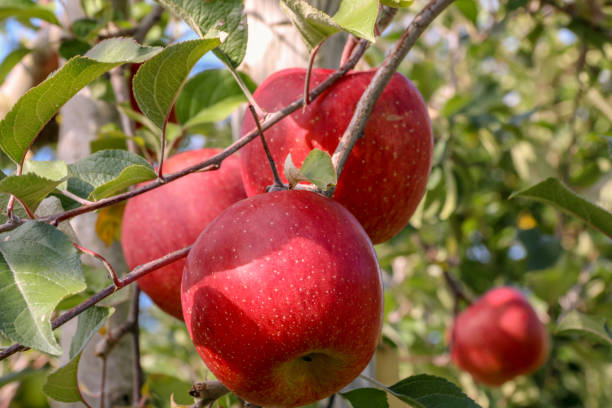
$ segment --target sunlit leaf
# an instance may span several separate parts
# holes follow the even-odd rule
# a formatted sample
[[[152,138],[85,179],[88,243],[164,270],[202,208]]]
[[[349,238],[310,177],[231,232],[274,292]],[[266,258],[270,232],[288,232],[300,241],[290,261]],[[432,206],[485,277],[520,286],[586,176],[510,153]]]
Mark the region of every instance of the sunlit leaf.
[[[133,80],[134,95],[141,110],[157,127],[162,128],[178,95],[192,68],[203,55],[220,44],[218,39],[201,39],[178,43],[167,47],[161,52],[142,65],[139,69]]]
[[[551,204],[560,209],[584,221],[588,224],[606,234],[607,236],[612,237],[612,213],[611,213],[579,196],[570,190],[557,179],[553,178],[548,178],[543,182],[521,191],[513,194],[510,198],[519,197],[523,197]]]
[[[99,43],[84,56],[71,59],[61,68],[39,85],[31,89],[22,97],[17,102],[0,123],[0,148],[16,163],[22,162],[28,149],[44,126],[67,101],[81,89],[102,74],[119,65],[129,62],[142,62],[159,52],[161,48],[144,47],[129,39],[110,39]]]
[[[2,313],[0,313],[0,331],[7,337],[26,346],[52,354],[60,354],[61,350],[53,335],[50,322],[51,314],[61,299],[67,296],[81,291],[86,287],[81,268],[79,256],[73,245],[62,232],[50,225],[33,221],[29,221],[14,230],[0,235],[0,297],[2,301]]]

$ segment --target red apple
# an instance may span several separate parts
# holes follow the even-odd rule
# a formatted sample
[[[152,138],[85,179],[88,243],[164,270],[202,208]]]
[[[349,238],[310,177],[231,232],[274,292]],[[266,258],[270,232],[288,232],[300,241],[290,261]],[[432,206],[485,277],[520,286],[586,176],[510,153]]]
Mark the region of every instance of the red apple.
[[[535,371],[545,362],[548,352],[548,335],[546,329],[529,303],[519,291],[508,287],[499,287],[488,292],[456,317],[451,337],[451,359],[458,367],[468,372],[480,382],[493,386],[498,386],[517,376]]]
[[[123,218],[122,231],[122,246],[129,268],[145,263],[192,244],[207,224],[229,206],[246,197],[241,181],[238,159],[234,156],[226,159],[218,171],[191,174],[128,200]],[[139,279],[138,284],[162,310],[182,320],[180,288],[185,259],[180,259]],[[180,153],[168,159],[164,164],[164,173],[172,173],[198,163],[219,152],[219,149],[203,149]]]
[[[188,256],[182,283],[182,299],[185,322],[198,352],[208,367],[220,381],[242,398],[261,406],[292,407],[305,405],[329,396],[350,382],[364,369],[375,350],[382,324],[382,285],[376,255],[366,233],[352,215],[335,201],[307,191],[282,191],[255,196],[239,202],[224,212],[203,231]]]
[[[405,227],[424,194],[432,160],[433,140],[432,130],[426,106],[419,92],[410,81],[396,72],[380,97],[368,121],[363,138],[355,145],[340,177],[334,198],[348,209],[360,222],[374,243],[384,242],[394,236]],[[264,132],[273,156],[282,173],[286,156],[290,153],[295,164],[299,167],[308,153],[316,147],[332,154],[350,121],[359,99],[376,71],[350,72],[303,110],[299,110]],[[305,69],[288,69],[277,72],[268,78],[257,88],[254,97],[263,109],[272,112],[280,109],[303,94],[305,75]],[[261,143],[256,141],[246,146],[241,152],[242,174],[248,196],[264,192],[267,186],[274,183]],[[334,71],[323,69],[314,69],[311,78],[311,87],[315,87]],[[242,125],[242,135],[256,128],[252,116],[247,112]]]

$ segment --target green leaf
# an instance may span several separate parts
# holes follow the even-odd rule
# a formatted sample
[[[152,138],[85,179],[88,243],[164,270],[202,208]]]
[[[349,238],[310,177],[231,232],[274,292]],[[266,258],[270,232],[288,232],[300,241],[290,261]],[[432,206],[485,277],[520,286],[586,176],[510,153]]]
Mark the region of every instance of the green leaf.
[[[343,28],[328,15],[312,6],[304,0],[281,0],[280,4],[282,9],[288,16],[302,37],[305,42],[311,49],[333,34],[341,30]]]
[[[380,0],[380,3],[387,6],[397,8],[405,8],[410,6],[413,2],[413,0]]]
[[[80,187],[87,192],[89,199],[97,200],[114,194],[134,184],[150,180],[156,177],[156,173],[148,162],[142,157],[130,152],[123,150],[104,150],[95,153],[73,164],[69,165],[68,169],[69,175],[79,180],[83,183]]]
[[[56,181],[41,177],[35,174],[26,174],[18,176],[8,176],[0,181],[0,192],[14,195],[31,213],[34,213],[40,202],[60,184],[62,183],[62,180]]]
[[[7,55],[4,59],[0,65],[0,84],[4,81],[6,77],[9,73],[25,56],[31,52],[31,50],[27,48],[23,47],[19,47]]]
[[[565,316],[558,324],[556,330],[557,334],[568,332],[582,332],[588,334],[606,342],[607,343],[612,345],[612,337],[606,321],[603,317],[585,315],[573,310]]]
[[[520,197],[524,197],[550,204],[564,211],[581,219],[593,227],[601,231],[609,237],[612,237],[612,215],[611,213],[579,196],[567,188],[557,178],[548,178],[540,183],[519,192],[512,194],[509,198]]]
[[[171,408],[171,398],[173,397],[175,403],[192,406],[193,402],[193,398],[189,396],[189,391],[193,385],[177,378],[169,375],[158,373],[153,373],[146,376],[146,382],[143,387],[143,394],[149,397],[152,405],[157,408]]]
[[[41,161],[25,160],[23,167],[23,174],[35,174],[41,177],[56,181],[62,180],[66,178],[68,174],[68,167],[66,163],[60,160],[50,161]],[[57,188],[65,188],[65,185],[60,184]]]
[[[139,69],[133,80],[134,96],[142,112],[157,126],[162,129],[174,103],[192,68],[203,55],[220,44],[219,39],[200,39],[180,43],[167,47],[160,53],[143,64]]]
[[[29,19],[36,18],[49,22],[53,24],[60,25],[53,11],[48,7],[40,5],[33,1],[27,0],[0,0],[0,21],[10,17],[23,18]]]
[[[343,0],[338,10],[332,19],[345,30],[358,37],[363,38],[371,42],[375,42],[375,34],[374,30],[378,14],[379,5],[377,0],[362,0],[358,1],[350,0]]]
[[[469,408],[475,408],[480,406],[463,393],[459,387],[445,379],[424,374],[409,377],[389,387],[392,393],[400,399],[414,406],[428,408],[438,407]]]
[[[237,67],[242,61],[246,52],[247,34],[247,23],[243,0],[160,0],[159,2],[174,14],[185,21],[202,38],[222,38],[222,43],[216,52],[226,58],[233,67]]]
[[[478,14],[478,3],[474,0],[456,0],[454,3],[459,10],[472,24],[476,26],[477,22]]]
[[[47,382],[43,388],[44,392],[50,397],[58,401],[67,402],[78,402],[83,401],[78,382],[78,365],[81,357],[81,353],[91,338],[102,326],[115,310],[111,308],[94,306],[89,308],[79,315],[76,331],[72,338],[69,354],[69,361],[63,366],[59,368],[49,375]]]
[[[372,388],[360,388],[344,393],[339,394],[349,402],[352,408],[388,408],[389,406],[386,393],[384,391]]]
[[[342,1],[336,14],[332,17],[320,10],[312,6],[306,0],[281,0],[281,9],[287,14],[307,45],[311,49],[336,32],[343,30],[372,42],[376,39],[374,30],[378,12],[378,0],[365,0],[361,1],[347,0]]]
[[[70,60],[61,68],[39,85],[31,89],[22,97],[18,101],[0,123],[0,148],[16,163],[22,162],[28,149],[40,131],[59,109],[64,104],[81,89],[102,74],[119,65],[129,62],[141,62],[160,52],[161,48],[144,47],[129,39],[121,39],[117,38],[100,42],[83,57],[76,57]]]
[[[84,290],[86,286],[82,273],[79,255],[70,240],[55,227],[34,221],[29,221],[14,230],[0,235],[0,297],[2,301],[2,313],[0,313],[0,332],[13,341],[44,352],[57,355],[62,353],[52,333],[50,321],[51,314],[60,300],[67,296]]]
[[[175,106],[178,121],[189,128],[206,123],[216,122],[224,119],[228,116],[241,104],[247,100],[244,94],[229,71],[220,69],[211,69],[199,73],[188,80],[178,98]],[[245,74],[239,73],[245,83],[251,92],[255,91],[256,86],[252,79]]]
[[[78,383],[78,367],[81,355],[80,353],[68,363],[50,374],[43,388],[45,394],[57,401],[66,402],[82,402],[83,398],[80,391]]]
[[[313,149],[307,156],[302,164],[301,172],[307,180],[314,184],[321,189],[326,189],[336,185],[337,181],[337,176],[331,160],[331,156],[327,152],[317,149]]]
[[[69,353],[69,358],[74,359],[84,348],[92,337],[102,326],[105,322],[114,312],[114,308],[93,306],[84,311],[78,318],[77,328],[75,334],[73,335]]]

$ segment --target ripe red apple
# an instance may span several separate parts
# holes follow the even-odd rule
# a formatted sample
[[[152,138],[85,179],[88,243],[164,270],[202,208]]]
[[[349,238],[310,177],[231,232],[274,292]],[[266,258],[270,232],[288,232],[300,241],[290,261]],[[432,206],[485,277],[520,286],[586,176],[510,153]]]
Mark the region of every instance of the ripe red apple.
[[[375,253],[365,231],[347,210],[335,201],[307,191],[281,191],[256,196],[239,202],[224,212],[203,231],[188,256],[181,288],[185,322],[198,352],[208,367],[220,381],[242,398],[261,406],[288,407],[302,406],[329,396],[350,382],[364,369],[374,352],[381,328],[382,318],[382,290],[380,274]]]
[[[122,246],[129,268],[145,263],[192,244],[206,225],[225,209],[234,203],[246,197],[240,176],[239,163],[237,157],[228,157],[217,171],[191,174],[128,200],[123,218],[122,231]],[[180,288],[185,259],[180,259],[139,279],[138,284],[162,310],[182,320]],[[202,161],[219,152],[219,149],[202,149],[180,153],[168,159],[163,165],[164,173],[170,173],[178,171]]]
[[[548,352],[548,335],[546,329],[527,300],[518,290],[508,287],[499,287],[488,292],[456,317],[451,336],[451,359],[458,367],[468,372],[480,382],[493,386],[498,386],[517,376],[535,371],[545,362]]]
[[[393,237],[405,227],[424,194],[432,160],[433,140],[432,130],[426,106],[419,92],[410,81],[396,72],[380,97],[368,121],[364,136],[354,147],[338,182],[334,198],[348,209],[360,222],[374,243],[383,242]],[[286,156],[290,153],[295,164],[300,167],[307,154],[314,148],[322,149],[332,154],[350,121],[359,99],[376,71],[350,72],[304,109],[299,110],[268,129],[264,134],[276,163],[282,171]],[[262,108],[270,112],[278,110],[302,95],[306,71],[302,69],[288,69],[277,72],[265,80],[253,95]],[[267,186],[274,183],[261,143],[252,142],[241,151],[242,176],[248,196],[264,192]],[[334,71],[323,69],[313,69],[310,87],[315,87]],[[256,128],[252,116],[247,112],[242,125],[242,135]]]

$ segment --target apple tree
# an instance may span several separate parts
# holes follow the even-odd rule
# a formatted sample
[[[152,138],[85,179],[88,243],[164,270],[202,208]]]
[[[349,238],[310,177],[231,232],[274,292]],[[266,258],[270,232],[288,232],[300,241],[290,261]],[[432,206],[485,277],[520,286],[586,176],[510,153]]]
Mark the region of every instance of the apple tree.
[[[54,1],[0,0],[1,47],[0,89],[0,407],[96,406],[173,407],[307,406],[312,407],[596,407],[612,405],[612,291],[612,13],[606,1],[519,0],[342,1],[267,0]],[[275,72],[288,53],[301,54],[299,66]],[[271,17],[272,6],[284,12]]]

